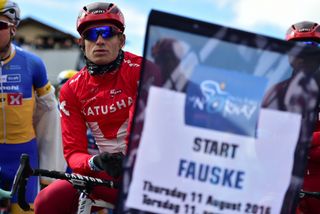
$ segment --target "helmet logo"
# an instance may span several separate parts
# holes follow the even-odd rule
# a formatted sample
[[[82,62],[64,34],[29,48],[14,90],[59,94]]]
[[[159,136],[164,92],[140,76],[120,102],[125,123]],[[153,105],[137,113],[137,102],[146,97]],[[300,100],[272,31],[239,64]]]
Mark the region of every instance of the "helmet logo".
[[[302,28],[297,31],[301,32],[310,32],[312,30],[309,28]]]
[[[98,9],[90,12],[93,14],[102,14],[106,12],[107,11],[102,9]]]

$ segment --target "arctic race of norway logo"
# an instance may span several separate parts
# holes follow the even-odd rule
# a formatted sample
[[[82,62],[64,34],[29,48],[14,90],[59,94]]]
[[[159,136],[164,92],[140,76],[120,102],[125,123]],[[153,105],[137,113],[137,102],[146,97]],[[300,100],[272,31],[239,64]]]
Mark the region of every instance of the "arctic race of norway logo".
[[[235,134],[256,137],[256,132],[261,102],[264,94],[267,81],[264,77],[259,77],[248,74],[220,69],[216,69],[209,67],[201,66],[197,66],[194,71],[188,85],[187,92],[185,110],[185,118],[186,124]]]

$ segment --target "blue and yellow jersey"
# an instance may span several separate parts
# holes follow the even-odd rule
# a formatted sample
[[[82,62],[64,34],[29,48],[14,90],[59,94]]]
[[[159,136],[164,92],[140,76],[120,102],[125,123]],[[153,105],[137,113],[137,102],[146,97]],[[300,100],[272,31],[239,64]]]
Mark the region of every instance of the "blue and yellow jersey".
[[[35,138],[35,132],[33,126],[33,115],[35,108],[35,93],[39,96],[43,96],[50,92],[51,86],[48,80],[45,66],[42,60],[38,57],[30,53],[23,50],[17,46],[13,46],[13,50],[9,58],[2,62],[0,69],[0,73],[1,77],[0,82],[0,128],[0,143],[15,144],[25,143]]]

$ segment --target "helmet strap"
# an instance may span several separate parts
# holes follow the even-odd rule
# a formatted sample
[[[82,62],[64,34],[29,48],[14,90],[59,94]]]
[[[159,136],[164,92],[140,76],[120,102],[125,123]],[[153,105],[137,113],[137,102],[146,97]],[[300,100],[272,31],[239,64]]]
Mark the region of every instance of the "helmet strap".
[[[117,69],[121,64],[124,58],[124,52],[120,49],[119,53],[116,59],[112,62],[108,64],[100,65],[98,65],[89,60],[86,56],[84,56],[86,63],[87,68],[90,74],[94,76],[96,75],[100,75],[111,72]]]

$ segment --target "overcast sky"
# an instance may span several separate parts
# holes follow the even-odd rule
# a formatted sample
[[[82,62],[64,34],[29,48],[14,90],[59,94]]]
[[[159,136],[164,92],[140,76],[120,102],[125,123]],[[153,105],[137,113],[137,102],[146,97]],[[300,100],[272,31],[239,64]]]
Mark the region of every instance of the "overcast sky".
[[[283,39],[287,28],[292,24],[304,20],[320,22],[319,7],[320,9],[320,0],[115,0],[114,3],[118,5],[124,14],[126,21],[127,46],[124,48],[137,54],[141,54],[143,50],[143,45],[147,20],[150,10],[154,9],[208,22],[256,33]],[[89,0],[16,0],[21,9],[22,18],[31,17],[68,33],[78,36],[75,25],[77,16],[82,6],[95,1]]]

